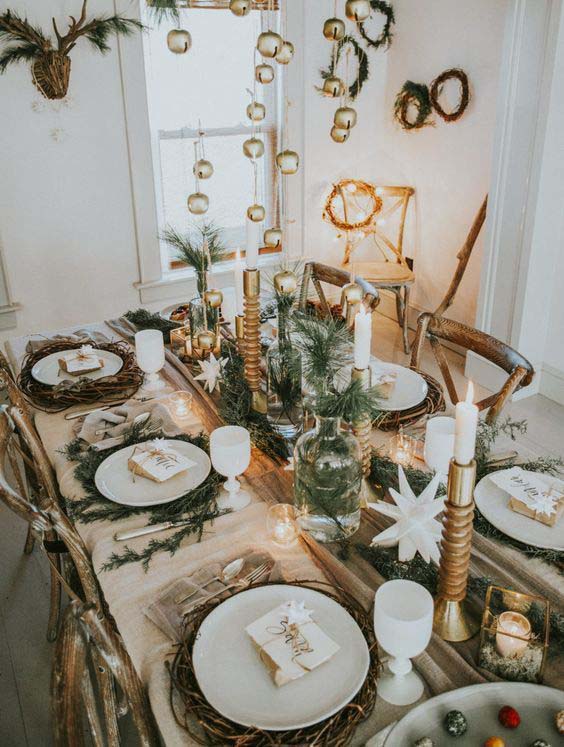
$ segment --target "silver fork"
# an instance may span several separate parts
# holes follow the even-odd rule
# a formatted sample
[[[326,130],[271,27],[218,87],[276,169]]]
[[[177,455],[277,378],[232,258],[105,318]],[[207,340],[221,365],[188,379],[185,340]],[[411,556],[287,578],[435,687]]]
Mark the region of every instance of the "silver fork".
[[[222,589],[204,598],[195,604],[189,605],[181,610],[181,614],[187,614],[187,612],[201,605],[231,589],[238,587],[243,588],[258,580],[265,572],[269,570],[269,563],[265,562],[257,567],[245,576],[238,580],[226,586]]]

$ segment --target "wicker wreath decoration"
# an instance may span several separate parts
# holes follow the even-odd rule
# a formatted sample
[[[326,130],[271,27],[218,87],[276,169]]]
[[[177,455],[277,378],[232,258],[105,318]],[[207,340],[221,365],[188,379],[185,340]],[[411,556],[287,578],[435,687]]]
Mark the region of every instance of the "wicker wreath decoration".
[[[324,211],[324,216],[337,228],[343,231],[354,231],[367,227],[372,223],[375,216],[381,211],[383,204],[382,198],[376,193],[376,189],[372,184],[362,181],[354,179],[344,179],[334,185],[326,201]],[[351,195],[359,196],[359,193],[368,198],[371,207],[365,211],[365,216],[362,220],[354,221],[348,220],[346,214],[346,199],[345,194],[352,184],[354,189]],[[337,212],[337,201],[340,201],[343,207],[344,219]]]
[[[428,87],[424,84],[407,81],[397,95],[394,107],[394,114],[396,119],[405,130],[411,130],[420,129],[433,123],[428,120],[432,110],[432,106]],[[410,117],[410,110],[412,106],[416,109],[416,115],[414,119]]]
[[[385,0],[370,0],[370,4],[373,11],[379,12],[385,16],[385,22],[381,32],[378,37],[374,38],[370,37],[366,29],[365,22],[358,23],[358,31],[369,47],[376,49],[383,47],[388,48],[392,41],[392,34],[391,29],[395,22],[395,18],[393,6]]]
[[[429,96],[431,104],[440,117],[447,122],[453,122],[459,119],[465,111],[469,103],[470,98],[469,81],[467,74],[463,70],[456,68],[452,68],[441,73],[432,83],[429,90]],[[445,82],[452,79],[458,80],[460,85],[460,98],[457,108],[451,112],[446,112],[440,104],[439,99]]]

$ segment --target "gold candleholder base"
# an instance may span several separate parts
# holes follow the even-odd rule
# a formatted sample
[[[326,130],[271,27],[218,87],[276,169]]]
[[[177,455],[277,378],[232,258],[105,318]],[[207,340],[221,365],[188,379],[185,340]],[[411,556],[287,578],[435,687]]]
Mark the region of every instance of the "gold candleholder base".
[[[244,315],[235,315],[235,333],[237,344],[237,351],[240,355],[244,357]]]
[[[371,496],[370,488],[367,481],[370,473],[371,464],[372,448],[370,441],[372,426],[372,422],[370,418],[364,418],[354,423],[353,424],[353,432],[360,444],[363,476],[361,491],[361,505],[364,509],[367,505]],[[371,385],[371,367],[360,369],[353,368],[352,375],[352,380],[361,381],[362,385],[365,390],[369,389]]]
[[[480,629],[479,621],[472,613],[466,601],[466,591],[472,539],[474,506],[473,497],[477,464],[473,461],[467,465],[457,464],[453,459],[450,464],[442,534],[438,592],[435,602],[433,630],[444,640],[455,642],[468,640]]]
[[[245,269],[243,275],[244,303],[244,346],[245,376],[252,394],[252,407],[255,411],[265,414],[267,410],[265,394],[261,390],[260,355],[260,272],[256,269]]]

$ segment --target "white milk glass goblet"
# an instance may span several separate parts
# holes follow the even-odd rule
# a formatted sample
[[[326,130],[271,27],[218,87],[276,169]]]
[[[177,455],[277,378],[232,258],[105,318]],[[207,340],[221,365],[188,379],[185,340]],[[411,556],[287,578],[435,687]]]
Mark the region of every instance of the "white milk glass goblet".
[[[147,393],[154,392],[166,386],[165,382],[161,379],[158,372],[164,367],[165,359],[164,339],[161,331],[148,329],[140,331],[135,334],[135,348],[137,363],[139,367],[145,374],[144,382],[140,391]]]
[[[241,490],[239,481],[235,478],[244,472],[250,464],[251,448],[249,430],[239,426],[226,426],[215,429],[210,436],[210,455],[213,466],[220,475],[228,478],[217,500],[218,508],[223,509],[240,510],[246,507],[250,502],[251,498],[248,492]]]
[[[423,693],[424,689],[422,680],[412,669],[411,659],[423,652],[429,643],[432,631],[434,606],[431,594],[420,584],[406,580],[392,580],[383,584],[376,592],[374,610],[374,629],[378,642],[384,651],[392,657],[387,664],[387,671],[378,679],[378,694],[386,701],[394,705],[408,705],[417,701]]]
[[[436,472],[440,473],[446,480],[449,470],[450,461],[454,455],[455,427],[455,419],[450,417],[440,416],[428,419],[426,426],[424,452],[424,458],[427,465]]]

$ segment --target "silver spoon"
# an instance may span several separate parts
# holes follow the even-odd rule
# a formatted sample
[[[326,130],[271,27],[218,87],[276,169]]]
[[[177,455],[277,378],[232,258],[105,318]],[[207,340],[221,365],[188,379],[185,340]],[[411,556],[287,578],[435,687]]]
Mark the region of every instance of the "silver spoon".
[[[243,567],[245,562],[243,558],[239,558],[232,561],[224,567],[219,575],[203,583],[199,588],[195,589],[187,595],[181,594],[174,598],[175,604],[180,604],[187,600],[199,591],[211,583],[216,581],[225,582],[230,580],[239,574]]]

